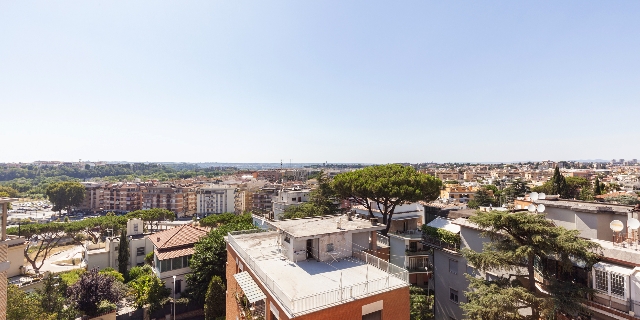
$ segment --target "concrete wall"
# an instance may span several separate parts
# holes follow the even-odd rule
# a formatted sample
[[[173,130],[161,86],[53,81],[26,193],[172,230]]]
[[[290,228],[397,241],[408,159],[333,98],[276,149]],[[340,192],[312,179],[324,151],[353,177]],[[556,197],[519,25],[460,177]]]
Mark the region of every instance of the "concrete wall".
[[[433,285],[435,300],[435,320],[450,320],[451,318],[459,320],[464,319],[462,310],[459,303],[467,301],[464,294],[468,287],[468,282],[464,276],[466,265],[466,261],[462,256],[458,255],[450,254],[441,250],[434,250],[434,259],[433,263],[434,269],[434,278]],[[458,260],[458,269],[457,274],[449,273],[449,259]],[[450,300],[450,289],[458,290],[458,304]]]
[[[361,232],[357,233],[352,233],[352,237],[353,249],[355,251],[360,250],[364,250],[369,249],[369,236],[370,232]]]
[[[405,260],[404,255],[405,257],[406,243],[405,239],[389,234],[390,246],[390,262],[398,266],[404,266]]]
[[[609,224],[614,220],[620,220],[626,227],[627,216],[623,215],[605,212],[589,212],[575,211],[563,208],[556,208],[547,206],[545,213],[548,219],[553,220],[556,225],[564,227],[571,230],[576,230],[580,231],[580,237],[610,241],[612,240],[613,232],[610,228]]]
[[[20,245],[8,247],[7,259],[10,263],[10,267],[7,271],[7,277],[12,277],[17,276],[22,274],[21,268],[25,262],[24,253],[24,249],[27,245],[25,244]]]

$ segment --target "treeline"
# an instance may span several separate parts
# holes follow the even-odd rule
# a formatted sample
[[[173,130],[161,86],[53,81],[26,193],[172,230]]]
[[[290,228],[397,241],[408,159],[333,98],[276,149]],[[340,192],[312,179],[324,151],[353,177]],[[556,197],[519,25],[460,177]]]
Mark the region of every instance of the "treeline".
[[[126,164],[110,164],[99,166],[72,167],[62,166],[53,167],[49,166],[40,167],[32,164],[17,167],[0,166],[0,185],[8,186],[16,190],[23,196],[43,195],[48,185],[55,182],[64,181],[73,181],[102,180],[114,182],[121,181],[131,181],[137,178],[144,180],[154,179],[162,181],[191,178],[201,176],[212,177],[234,173],[232,169],[210,168],[200,168],[194,167],[179,169],[159,164],[130,163]]]

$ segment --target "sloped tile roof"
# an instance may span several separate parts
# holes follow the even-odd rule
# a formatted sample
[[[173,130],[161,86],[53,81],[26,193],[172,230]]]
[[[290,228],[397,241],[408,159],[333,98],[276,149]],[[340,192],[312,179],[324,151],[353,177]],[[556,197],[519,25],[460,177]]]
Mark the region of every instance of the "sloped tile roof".
[[[187,246],[195,244],[200,238],[206,236],[208,232],[207,230],[187,224],[182,226],[159,232],[149,236],[151,241],[158,250],[162,251],[168,249]]]
[[[163,260],[170,259],[178,257],[190,255],[194,254],[195,251],[193,247],[187,247],[189,248],[176,249],[162,252],[158,252],[156,249],[153,253],[157,256],[158,260]]]

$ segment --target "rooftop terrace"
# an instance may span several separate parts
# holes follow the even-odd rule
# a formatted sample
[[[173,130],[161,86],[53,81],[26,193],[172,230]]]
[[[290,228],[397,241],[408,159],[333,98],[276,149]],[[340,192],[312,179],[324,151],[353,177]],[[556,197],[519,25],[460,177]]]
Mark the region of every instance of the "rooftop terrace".
[[[408,286],[408,273],[402,268],[394,265],[363,252],[354,252],[353,256],[330,263],[311,261],[302,261],[295,263],[285,258],[280,252],[281,248],[278,243],[279,233],[275,231],[233,234],[228,235],[228,242],[250,268],[252,273],[270,290],[271,295],[279,301],[281,306],[293,317],[312,312],[338,304],[344,303],[372,295]]]

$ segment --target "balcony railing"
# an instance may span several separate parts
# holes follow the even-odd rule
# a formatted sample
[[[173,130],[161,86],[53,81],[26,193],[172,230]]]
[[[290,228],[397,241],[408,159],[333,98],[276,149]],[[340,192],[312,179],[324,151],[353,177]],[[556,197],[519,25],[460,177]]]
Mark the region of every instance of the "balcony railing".
[[[388,247],[390,246],[389,237],[382,234],[383,233],[377,232],[376,238],[377,240],[377,245],[381,247]]]
[[[423,244],[440,248],[450,250],[455,252],[459,252],[460,250],[460,243],[454,243],[446,242],[438,238],[425,234],[424,233],[422,237],[423,241]]]
[[[291,315],[295,316],[311,312],[333,304],[337,304],[350,301],[354,299],[378,292],[396,289],[408,285],[409,278],[408,271],[404,268],[392,264],[362,251],[353,251],[352,257],[386,272],[387,276],[355,284],[302,297],[292,298],[285,294],[278,284],[264,272],[256,261],[235,241],[234,236],[252,233],[267,232],[266,230],[258,229],[235,232],[228,234],[228,242],[245,262],[253,272],[271,292],[271,294]],[[401,284],[392,284],[391,277],[402,280]]]
[[[431,253],[431,250],[427,248],[415,249],[409,248],[411,249],[406,250],[405,253],[408,257],[409,256],[427,255]]]

